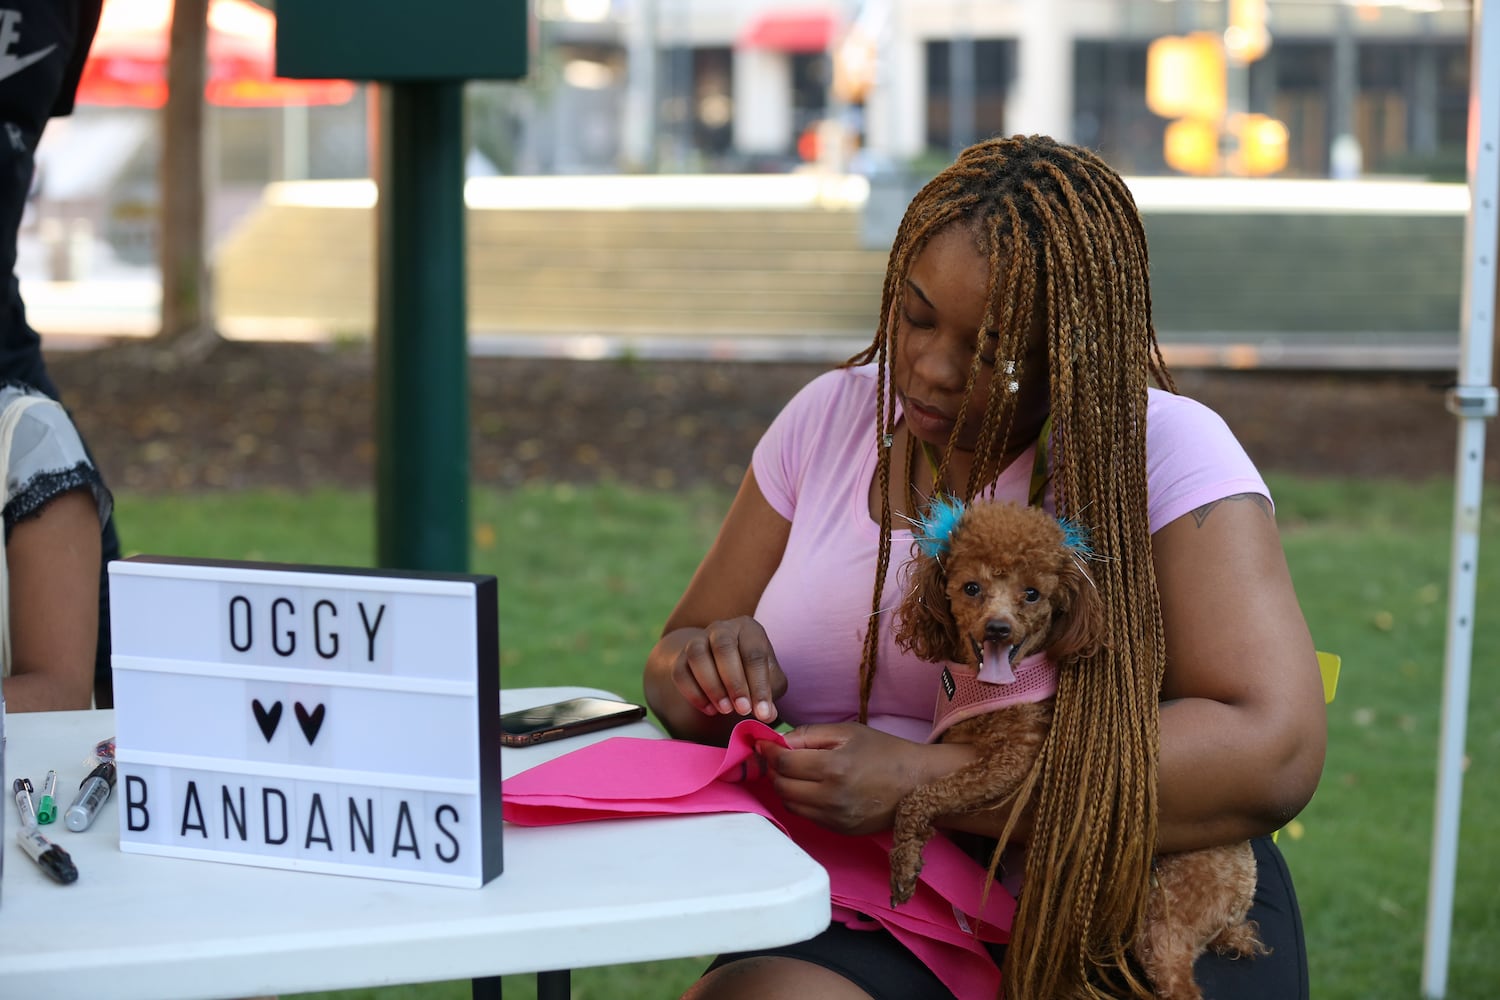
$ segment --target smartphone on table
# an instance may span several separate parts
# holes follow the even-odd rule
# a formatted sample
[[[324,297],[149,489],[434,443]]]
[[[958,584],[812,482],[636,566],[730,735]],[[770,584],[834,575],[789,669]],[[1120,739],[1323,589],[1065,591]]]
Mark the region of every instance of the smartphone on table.
[[[523,747],[627,724],[645,718],[645,706],[619,700],[594,697],[577,697],[562,701],[501,713],[502,745],[512,747]]]

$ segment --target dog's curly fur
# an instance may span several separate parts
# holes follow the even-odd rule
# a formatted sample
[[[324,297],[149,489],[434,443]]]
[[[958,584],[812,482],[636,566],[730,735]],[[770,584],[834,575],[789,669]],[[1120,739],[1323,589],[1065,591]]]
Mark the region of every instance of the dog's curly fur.
[[[1009,503],[977,502],[968,506],[939,557],[924,555],[916,545],[908,571],[907,595],[896,613],[896,641],[903,648],[931,662],[964,662],[979,667],[988,645],[990,655],[1007,655],[1015,662],[1044,649],[1061,668],[1097,650],[1103,634],[1102,605],[1079,552],[1070,548],[1059,522],[1043,510]],[[1191,966],[1206,946],[1228,954],[1251,955],[1265,952],[1248,914],[1256,882],[1255,862],[1248,841],[1235,845],[1164,855],[1156,858],[1146,914],[1131,950],[1162,1000],[1201,1000]],[[910,899],[921,864],[921,852],[939,819],[1003,805],[1028,777],[1052,722],[1052,702],[1014,705],[955,723],[941,738],[946,742],[975,743],[980,751],[975,763],[910,791],[899,803],[893,831],[891,882],[893,905]]]

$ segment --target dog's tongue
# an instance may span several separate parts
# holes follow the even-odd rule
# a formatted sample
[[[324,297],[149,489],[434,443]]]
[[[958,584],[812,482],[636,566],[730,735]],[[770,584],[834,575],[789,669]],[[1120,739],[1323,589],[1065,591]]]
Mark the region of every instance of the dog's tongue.
[[[997,684],[1012,684],[1016,682],[1016,676],[1011,667],[1010,660],[1011,645],[988,640],[983,646],[980,668],[977,675],[980,681]]]

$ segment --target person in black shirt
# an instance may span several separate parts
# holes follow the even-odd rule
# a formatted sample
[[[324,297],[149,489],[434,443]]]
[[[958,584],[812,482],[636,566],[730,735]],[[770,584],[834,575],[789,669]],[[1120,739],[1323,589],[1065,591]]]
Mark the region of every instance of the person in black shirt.
[[[72,112],[82,71],[98,26],[103,0],[0,0],[0,141],[0,289],[0,383],[19,382],[30,385],[62,403],[61,394],[45,367],[40,337],[27,321],[16,272],[19,231],[35,172],[34,153],[49,120]],[[99,639],[95,664],[95,702],[101,707],[112,706],[107,578],[103,568],[121,552],[112,514],[103,527],[100,585]]]

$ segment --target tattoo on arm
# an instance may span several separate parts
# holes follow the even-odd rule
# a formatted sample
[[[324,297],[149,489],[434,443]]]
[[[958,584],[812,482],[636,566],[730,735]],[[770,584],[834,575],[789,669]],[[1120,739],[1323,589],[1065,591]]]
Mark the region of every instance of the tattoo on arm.
[[[1259,506],[1268,519],[1275,515],[1269,499],[1259,493],[1241,493],[1210,502],[1193,510],[1192,513],[1198,526],[1201,527],[1208,516],[1215,508],[1224,503],[1239,501],[1249,501]]]

